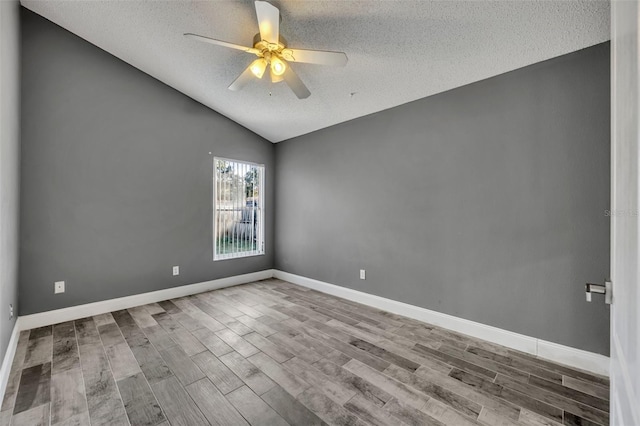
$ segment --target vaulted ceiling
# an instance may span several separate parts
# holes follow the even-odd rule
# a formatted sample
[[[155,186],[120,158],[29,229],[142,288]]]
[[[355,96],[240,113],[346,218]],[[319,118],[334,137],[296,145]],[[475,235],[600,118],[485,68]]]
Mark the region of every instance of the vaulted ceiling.
[[[194,41],[182,35],[188,32],[250,46],[258,29],[253,1],[45,1],[21,0],[24,6],[273,142],[284,140],[490,77],[609,40],[609,2],[590,0],[553,1],[478,1],[294,1],[284,0],[271,2],[281,10],[280,30],[291,48],[344,51],[350,60],[344,69],[297,63],[291,66],[312,92],[308,99],[300,100],[282,83],[272,84],[268,78],[253,81],[240,92],[228,91],[227,87],[256,57],[247,53]]]

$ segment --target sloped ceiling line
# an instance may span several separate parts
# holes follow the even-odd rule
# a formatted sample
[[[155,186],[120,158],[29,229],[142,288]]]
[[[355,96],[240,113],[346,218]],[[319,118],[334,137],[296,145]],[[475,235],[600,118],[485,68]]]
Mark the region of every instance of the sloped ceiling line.
[[[291,47],[345,51],[350,60],[345,69],[294,63],[295,71],[313,93],[308,99],[300,100],[282,83],[273,84],[267,79],[253,81],[240,92],[232,92],[226,88],[252,60],[252,55],[186,39],[182,33],[190,32],[250,46],[257,27],[253,3],[249,1],[47,1],[21,0],[24,6],[273,142],[278,142],[513,70],[609,40],[609,2],[586,0],[556,1],[287,1],[272,2],[282,11],[281,32]]]

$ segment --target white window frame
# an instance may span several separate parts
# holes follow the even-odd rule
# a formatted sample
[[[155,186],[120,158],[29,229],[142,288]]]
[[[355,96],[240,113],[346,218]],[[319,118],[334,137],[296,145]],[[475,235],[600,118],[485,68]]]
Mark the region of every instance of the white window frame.
[[[241,160],[237,160],[221,157],[213,157],[213,208],[212,212],[213,232],[212,236],[213,258],[214,261],[242,258],[256,256],[260,256],[265,254],[264,232],[265,223],[264,218],[264,198],[265,200],[264,184],[265,166],[262,164]],[[216,215],[218,211],[217,200],[218,183],[217,174],[217,161],[223,161],[250,167],[256,167],[258,171],[258,194],[257,217],[258,225],[256,228],[256,250],[221,254],[217,254],[217,245],[220,240],[218,237],[218,229],[219,225],[216,219]],[[238,206],[233,209],[242,209],[242,206]]]

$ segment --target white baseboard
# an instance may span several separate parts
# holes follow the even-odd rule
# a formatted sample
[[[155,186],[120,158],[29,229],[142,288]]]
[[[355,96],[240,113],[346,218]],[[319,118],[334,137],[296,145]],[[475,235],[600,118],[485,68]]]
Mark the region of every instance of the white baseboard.
[[[322,292],[404,316],[452,330],[550,360],[605,376],[609,376],[609,357],[554,343],[487,325],[445,314],[397,301],[312,279],[274,269],[274,277],[286,281]]]
[[[609,377],[610,358],[606,356],[583,350],[539,339],[538,340],[538,350],[536,356],[559,363],[589,371],[598,374]]]
[[[21,329],[20,322],[20,318],[17,318],[13,328],[9,342],[3,358],[2,365],[0,368],[0,401],[4,400],[5,391],[7,386],[12,365],[16,350]]]
[[[181,286],[150,292],[112,299],[28,315],[20,316],[20,331],[78,319],[86,317],[142,305],[195,294],[208,291],[270,278],[274,277],[272,269],[262,271],[213,280],[199,283]]]

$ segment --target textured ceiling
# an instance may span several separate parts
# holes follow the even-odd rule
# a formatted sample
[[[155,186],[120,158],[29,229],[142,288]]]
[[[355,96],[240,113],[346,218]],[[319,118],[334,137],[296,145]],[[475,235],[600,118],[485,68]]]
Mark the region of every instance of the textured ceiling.
[[[21,0],[24,6],[237,122],[274,143],[480,80],[609,40],[609,1],[550,1],[505,0],[501,1],[272,1],[282,14],[281,33],[293,48],[345,51],[350,60],[345,69],[294,63],[294,69],[312,92],[308,99],[298,100],[284,83],[272,84],[268,78],[253,81],[239,93],[226,88],[256,56],[184,38],[183,33],[189,32],[250,46],[257,27],[254,5],[251,1],[43,1]]]

